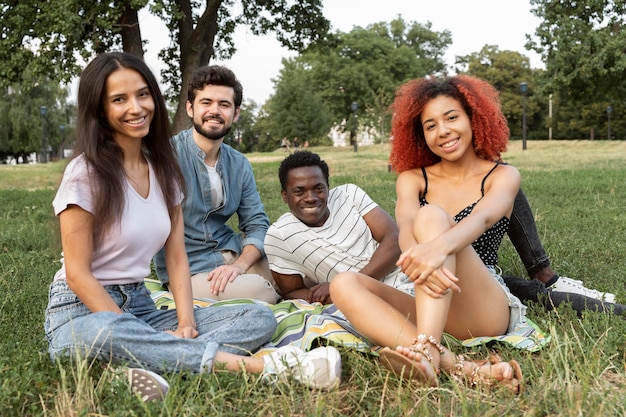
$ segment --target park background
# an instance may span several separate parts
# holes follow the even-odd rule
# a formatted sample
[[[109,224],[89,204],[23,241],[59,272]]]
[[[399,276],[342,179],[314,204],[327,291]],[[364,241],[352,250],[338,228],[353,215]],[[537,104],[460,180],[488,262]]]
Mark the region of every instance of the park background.
[[[388,109],[398,85],[417,77],[468,74],[486,79],[500,91],[503,110],[509,122],[512,139],[626,139],[626,107],[624,103],[626,58],[625,2],[613,0],[558,1],[550,0],[511,0],[449,1],[444,8],[434,2],[329,0],[283,0],[270,2],[250,0],[118,0],[113,3],[70,0],[43,2],[28,0],[2,7],[3,36],[0,45],[0,160],[12,163],[55,160],[71,152],[74,136],[75,86],[80,71],[96,51],[123,50],[145,57],[155,71],[168,98],[176,132],[189,124],[184,108],[186,82],[193,68],[209,63],[227,64],[243,78],[245,100],[240,118],[227,141],[242,152],[269,151],[278,148],[283,137],[314,145],[352,145],[388,142],[391,115]]]
[[[566,305],[551,313],[531,304],[530,315],[553,339],[548,347],[535,354],[497,345],[488,347],[521,362],[526,378],[526,391],[517,397],[503,390],[489,391],[460,386],[443,378],[440,388],[423,388],[398,380],[367,355],[344,349],[344,381],[339,390],[328,393],[309,391],[296,384],[274,386],[261,383],[255,375],[217,373],[204,376],[168,375],[172,388],[165,403],[143,404],[130,394],[123,374],[106,370],[98,363],[50,363],[44,350],[43,319],[48,286],[60,264],[58,225],[50,206],[65,163],[61,157],[73,142],[74,106],[72,84],[93,52],[125,49],[143,55],[142,39],[147,42],[157,35],[138,18],[146,12],[162,18],[173,42],[162,51],[161,84],[169,97],[173,123],[181,129],[179,92],[194,64],[227,62],[236,47],[235,28],[245,27],[246,34],[270,36],[292,48],[273,78],[270,97],[244,102],[242,116],[228,141],[251,159],[261,196],[271,221],[287,210],[280,197],[276,171],[285,153],[277,149],[283,136],[305,140],[331,164],[332,186],[351,181],[360,185],[389,213],[395,211],[394,174],[388,171],[390,105],[395,89],[407,79],[463,73],[479,76],[497,86],[513,137],[504,159],[520,169],[541,237],[556,270],[600,290],[612,291],[622,303],[625,299],[626,214],[625,210],[626,108],[624,101],[626,57],[625,6],[622,1],[481,1],[478,16],[452,4],[428,13],[425,2],[403,2],[412,6],[405,14],[386,16],[386,2],[375,2],[382,19],[333,29],[323,13],[329,0],[288,1],[212,0],[194,3],[182,0],[121,0],[114,2],[59,0],[52,2],[2,2],[3,35],[0,44],[0,160],[44,163],[0,166],[0,415],[15,416],[159,415],[168,416],[217,415],[371,416],[422,415],[617,416],[626,415],[626,320],[609,314],[587,313],[578,318]],[[495,23],[517,21],[520,11],[510,5],[523,3],[534,17],[527,53],[499,42],[508,34]],[[483,45],[453,53],[455,28],[463,24],[490,37]],[[501,265],[507,273],[525,274],[508,241],[501,250]],[[343,137],[343,146],[330,146],[332,128]],[[350,137],[371,138],[373,144],[354,147]],[[244,59],[240,66],[259,67],[264,58]],[[430,24],[430,14],[444,14],[444,23]],[[475,354],[484,358],[488,348],[479,348]],[[351,0],[355,16],[360,7]],[[190,43],[199,47],[191,54]]]

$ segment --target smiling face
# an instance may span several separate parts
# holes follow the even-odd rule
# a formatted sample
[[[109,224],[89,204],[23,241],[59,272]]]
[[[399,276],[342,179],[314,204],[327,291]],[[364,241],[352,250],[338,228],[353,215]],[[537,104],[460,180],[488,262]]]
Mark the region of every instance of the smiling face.
[[[188,115],[192,120],[194,128],[200,135],[212,140],[219,140],[228,134],[232,127],[233,122],[236,121],[239,115],[239,108],[235,108],[235,96],[234,89],[228,86],[214,85],[209,84],[204,86],[202,90],[197,91],[193,103],[187,102],[187,111]]]
[[[465,152],[469,148],[473,149],[472,137],[473,137],[470,119],[459,101],[449,96],[438,96],[427,103],[422,111],[421,118],[422,127],[427,145],[432,152],[443,159],[450,160],[455,160],[461,157]]]
[[[330,213],[327,204],[329,189],[321,169],[317,166],[308,166],[291,169],[288,173],[285,190],[281,191],[283,200],[287,203],[292,214],[309,227],[318,227],[323,225],[328,218]]]
[[[104,102],[104,111],[108,124],[112,128],[114,139],[119,143],[130,140],[139,140],[148,135],[151,122],[154,116],[155,104],[151,93],[147,84],[139,72],[132,69],[122,68],[111,73],[107,78]]]

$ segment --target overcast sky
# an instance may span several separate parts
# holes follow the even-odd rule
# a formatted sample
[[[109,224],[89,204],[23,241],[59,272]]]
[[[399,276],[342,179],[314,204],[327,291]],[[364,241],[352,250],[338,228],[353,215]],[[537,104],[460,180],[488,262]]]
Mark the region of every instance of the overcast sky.
[[[452,34],[452,43],[445,56],[449,65],[454,64],[454,57],[478,52],[485,44],[496,45],[501,50],[517,51],[530,58],[532,68],[543,67],[539,55],[525,49],[526,34],[533,35],[540,21],[531,13],[529,0],[448,0],[444,1],[402,0],[323,0],[323,13],[331,21],[331,31],[349,32],[354,26],[364,27],[375,22],[389,22],[399,15],[407,22],[431,23],[434,31],[449,30]],[[281,58],[296,55],[281,47],[272,35],[260,37],[252,35],[243,27],[239,27],[234,38],[237,51],[231,60],[210,62],[226,65],[234,71],[244,86],[244,97],[262,105],[273,92],[272,78],[277,76],[281,67]],[[157,54],[162,47],[168,44],[167,31],[158,19],[142,10],[140,17],[142,36],[149,41],[145,58],[157,75],[164,64],[158,61]]]

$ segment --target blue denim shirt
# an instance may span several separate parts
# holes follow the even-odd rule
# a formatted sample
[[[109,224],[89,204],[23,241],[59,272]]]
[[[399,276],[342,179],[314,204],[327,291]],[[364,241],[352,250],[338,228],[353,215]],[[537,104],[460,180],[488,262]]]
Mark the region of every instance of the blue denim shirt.
[[[192,275],[202,272],[208,272],[223,264],[224,260],[221,251],[230,250],[240,255],[243,246],[254,245],[265,256],[263,245],[266,232],[269,226],[269,220],[259,196],[251,165],[245,156],[228,145],[221,144],[216,170],[221,177],[224,189],[224,203],[218,207],[212,207],[209,176],[204,162],[205,154],[197,145],[192,136],[192,129],[181,132],[172,138],[172,142],[177,152],[179,161],[186,185],[186,195],[182,205],[184,221],[186,251],[188,255]],[[165,266],[164,249],[155,256],[157,274],[162,284],[169,281]],[[232,230],[226,223],[236,212],[238,216],[238,226],[243,235]]]

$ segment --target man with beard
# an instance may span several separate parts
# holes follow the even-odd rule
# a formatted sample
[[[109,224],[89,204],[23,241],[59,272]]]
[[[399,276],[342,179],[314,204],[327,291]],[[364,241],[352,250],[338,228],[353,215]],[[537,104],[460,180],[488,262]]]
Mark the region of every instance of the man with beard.
[[[239,116],[244,89],[232,71],[222,66],[204,66],[194,71],[189,82],[186,110],[194,126],[175,135],[172,139],[186,183],[185,199],[183,203],[183,213],[185,228],[185,245],[191,269],[193,296],[222,300],[238,298],[252,298],[274,303],[279,299],[265,256],[263,244],[269,221],[258,193],[251,166],[245,156],[222,142]],[[165,254],[162,250],[155,258],[157,275],[162,283],[167,286],[169,281],[165,263]],[[236,233],[225,223],[237,212],[240,233]]]

